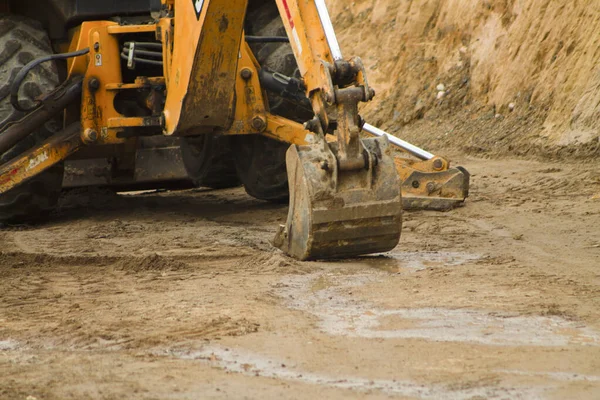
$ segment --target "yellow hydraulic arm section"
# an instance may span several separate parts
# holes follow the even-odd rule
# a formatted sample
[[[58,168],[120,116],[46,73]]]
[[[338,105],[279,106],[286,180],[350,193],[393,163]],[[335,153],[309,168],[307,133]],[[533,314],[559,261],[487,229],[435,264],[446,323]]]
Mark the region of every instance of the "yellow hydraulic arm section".
[[[110,21],[88,21],[73,31],[69,51],[89,49],[89,54],[70,60],[68,73],[69,77],[83,76],[81,105],[78,109],[68,108],[65,114],[65,126],[70,126],[61,143],[55,138],[22,156],[27,160],[14,160],[1,167],[0,193],[6,191],[84,147],[135,142],[135,134],[195,135],[209,133],[236,135],[257,133],[286,142],[299,145],[319,142],[325,134],[334,134],[337,139],[335,164],[344,172],[367,167],[370,161],[359,139],[363,121],[359,118],[357,104],[371,99],[375,93],[369,87],[363,66],[358,58],[342,59],[323,0],[275,0],[285,27],[301,73],[307,96],[315,112],[315,119],[303,125],[269,113],[258,72],[260,67],[244,39],[243,27],[248,0],[162,0],[164,11],[153,23],[140,25],[123,25]],[[451,198],[461,196],[449,190],[437,172],[448,172],[449,164],[444,158],[436,157],[415,163],[407,159],[397,159],[399,171],[410,183],[404,182],[402,190],[410,196]],[[162,46],[163,66],[161,76],[139,77],[133,82],[124,82],[121,61],[122,50],[134,55],[134,48],[121,50],[123,34],[133,38],[137,35],[152,34]],[[115,107],[115,100],[121,93],[145,89],[151,91],[146,101],[153,115],[134,117],[123,116]],[[72,124],[80,121],[79,141]],[[412,172],[420,174],[417,180]]]

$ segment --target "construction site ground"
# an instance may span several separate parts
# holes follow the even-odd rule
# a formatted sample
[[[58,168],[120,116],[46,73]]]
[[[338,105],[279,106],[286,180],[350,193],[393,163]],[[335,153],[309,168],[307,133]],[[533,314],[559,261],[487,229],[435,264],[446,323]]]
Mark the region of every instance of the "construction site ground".
[[[600,167],[586,162],[546,162],[509,159],[483,159],[457,155],[453,158],[472,172],[472,192],[466,206],[449,212],[405,212],[403,237],[397,249],[385,254],[332,262],[298,262],[286,257],[269,243],[278,225],[286,219],[287,207],[254,200],[241,189],[116,194],[108,191],[86,190],[66,193],[56,214],[44,225],[7,227],[0,231],[0,399],[72,399],[327,398],[524,399],[597,399],[600,394],[600,215]]]
[[[251,199],[242,189],[173,191],[121,194],[95,189],[65,192],[58,210],[45,225],[0,228],[0,399],[312,399],[384,398],[465,399],[600,399],[600,89],[598,38],[600,13],[597,0],[562,2],[547,0],[427,0],[327,0],[345,57],[361,56],[377,96],[360,110],[367,121],[467,168],[472,174],[470,196],[465,206],[448,212],[405,212],[402,243],[390,253],[330,262],[298,262],[288,258],[270,244],[279,224],[285,221],[288,207]]]

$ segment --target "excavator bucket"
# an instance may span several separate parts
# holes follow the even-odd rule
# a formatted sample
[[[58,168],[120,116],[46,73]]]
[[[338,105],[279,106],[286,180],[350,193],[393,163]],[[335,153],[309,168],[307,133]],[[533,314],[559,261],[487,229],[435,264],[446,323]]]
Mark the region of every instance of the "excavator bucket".
[[[303,260],[338,258],[388,251],[396,247],[400,238],[402,219],[402,203],[399,177],[390,153],[388,138],[361,139],[366,168],[343,171],[338,165],[337,158],[338,148],[337,143],[328,143],[323,139],[317,143],[306,146],[292,145],[287,152],[286,159],[290,191],[289,211],[286,225],[281,225],[273,243],[292,257]]]

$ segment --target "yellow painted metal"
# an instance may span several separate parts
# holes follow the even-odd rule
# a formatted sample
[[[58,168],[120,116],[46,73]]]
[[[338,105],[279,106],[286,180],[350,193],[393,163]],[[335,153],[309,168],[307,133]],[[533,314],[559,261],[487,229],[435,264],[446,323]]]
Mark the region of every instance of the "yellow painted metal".
[[[238,60],[247,0],[212,0],[204,2],[200,15],[197,15],[194,1],[175,1],[176,10],[174,25],[174,42],[172,60],[170,64],[168,91],[165,108],[165,133],[169,135],[184,135],[192,128],[196,134],[204,127],[206,132],[228,129],[232,124],[234,116],[235,86]]]
[[[305,129],[303,125],[279,116],[267,114],[267,129],[262,134],[271,138],[297,145],[306,145],[315,143],[317,139],[315,134]]]
[[[235,92],[236,98],[234,119],[231,127],[224,132],[224,134],[238,135],[243,134],[260,133],[264,131],[267,125],[267,121],[266,100],[260,85],[258,72],[259,66],[248,45],[244,42],[239,52],[239,59],[235,81]]]
[[[312,91],[322,88],[326,83],[321,72],[322,61],[332,64],[333,60],[317,11],[314,1],[282,0],[276,0],[278,8],[288,35],[291,38],[290,43],[297,61],[300,73],[303,77],[307,90],[307,94],[309,98]]]
[[[395,157],[395,163],[401,179],[403,181],[407,179],[413,171],[417,171],[431,173],[439,172],[448,170],[450,166],[449,161],[444,158],[435,156],[433,159],[427,160],[417,160],[404,157]]]
[[[328,126],[330,117],[327,112],[326,105],[322,93],[333,93],[334,89],[330,80],[324,70],[325,63],[331,65],[334,61],[323,30],[314,1],[282,0],[276,0],[277,5],[293,51],[306,88],[306,94],[312,103],[313,109],[323,125]]]
[[[110,118],[108,119],[106,128],[110,130],[117,130],[123,128],[137,127],[152,126],[161,126],[161,118],[157,117],[118,117],[114,118]]]
[[[90,55],[70,60],[69,65],[69,76],[77,74],[85,75],[81,111],[82,133],[90,129],[99,133],[98,145],[122,143],[124,139],[117,137],[124,127],[149,126],[148,119],[123,117],[114,109],[114,100],[119,90],[133,89],[144,86],[145,81],[128,84],[122,82],[118,35],[129,33],[154,32],[163,45],[164,76],[153,80],[165,79],[167,97],[163,114],[164,132],[168,135],[181,135],[193,128],[195,134],[217,130],[224,134],[248,134],[257,133],[291,143],[304,144],[314,136],[299,124],[268,114],[268,106],[258,78],[259,66],[242,36],[243,23],[246,0],[227,1],[213,0],[206,2],[198,19],[192,2],[182,1],[164,1],[165,5],[178,8],[175,18],[162,18],[154,25],[120,25],[110,21],[85,22],[74,33],[69,51],[90,47]],[[299,52],[306,55],[299,64],[302,69],[307,70],[314,67],[315,59],[328,50],[324,36],[307,35],[305,31],[303,49],[321,49]],[[299,30],[316,30],[308,25],[320,23],[313,6],[306,26]],[[312,88],[319,88],[323,82],[309,73],[305,78],[314,82]],[[100,86],[92,90],[89,83],[93,78]],[[250,71],[250,78],[242,78],[243,70]],[[332,60],[327,52],[325,59]]]
[[[140,33],[155,32],[157,27],[153,24],[143,25],[120,25],[116,25],[108,26],[107,29],[108,34],[114,35],[130,33]]]
[[[114,102],[117,92],[106,88],[122,83],[119,42],[117,37],[109,33],[109,28],[119,26],[115,22],[102,21],[98,22],[84,22],[72,41],[70,49],[71,51],[87,48],[91,49],[88,55],[71,59],[69,63],[69,76],[80,75],[85,75],[82,93],[82,100],[80,113],[82,133],[89,129],[99,132],[98,144],[120,143],[124,141],[116,136],[122,129],[114,126],[109,127],[108,120],[124,117],[114,109]]]
[[[8,191],[17,186],[24,181],[40,173],[74,153],[81,145],[79,126],[75,123],[67,128],[61,133],[52,137],[39,146],[6,163],[0,167],[0,194]]]
[[[171,90],[175,90],[171,82],[171,73],[173,69],[174,39],[174,19],[169,17],[159,19],[157,26],[157,39],[162,43],[163,55],[163,73],[166,84]],[[185,40],[187,39],[183,38],[181,39]]]
[[[144,88],[150,84],[153,85],[164,85],[166,80],[162,77],[155,77],[147,78],[137,77],[134,83],[127,84],[123,83],[110,83],[105,85],[105,90],[124,90]]]
[[[440,210],[448,210],[462,205],[468,196],[470,181],[470,174],[462,167],[450,167],[450,163],[447,159],[437,156],[430,160],[422,161],[396,156],[395,160],[396,168],[402,181],[402,194],[403,206],[405,210],[417,209]]]

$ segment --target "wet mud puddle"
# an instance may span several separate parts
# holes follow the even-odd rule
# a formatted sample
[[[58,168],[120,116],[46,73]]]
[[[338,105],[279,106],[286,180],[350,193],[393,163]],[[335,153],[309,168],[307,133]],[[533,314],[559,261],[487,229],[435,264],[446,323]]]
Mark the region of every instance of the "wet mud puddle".
[[[359,262],[369,267],[388,272],[395,273],[399,273],[404,271],[411,272],[424,270],[428,268],[445,267],[452,267],[461,265],[470,261],[474,261],[480,259],[480,255],[458,252],[415,252],[394,250],[378,256],[373,256],[361,258]],[[351,263],[356,263],[356,260],[352,260]]]
[[[346,389],[361,392],[368,392],[377,391],[393,396],[413,397],[423,399],[439,399],[460,400],[484,398],[500,398],[504,399],[523,398],[534,400],[544,398],[542,394],[543,390],[539,388],[523,388],[488,386],[481,386],[472,388],[458,389],[440,384],[421,384],[409,381],[382,379],[370,379],[348,376],[333,376],[321,373],[308,372],[297,368],[288,361],[274,359],[252,352],[241,349],[234,349],[217,346],[206,346],[196,350],[183,350],[172,351],[165,355],[174,356],[180,359],[197,360],[230,372],[238,373],[249,376],[279,379],[340,389]]]
[[[319,327],[324,333],[340,336],[389,339],[421,339],[440,342],[463,342],[502,346],[564,346],[572,344],[600,346],[600,334],[580,324],[559,317],[525,316],[492,311],[467,309],[453,309],[436,307],[424,308],[402,308],[392,309],[380,307],[363,300],[350,297],[348,293],[357,288],[389,279],[389,275],[381,273],[367,273],[348,276],[330,273],[299,276],[288,278],[278,292],[285,300],[288,307],[312,314],[319,318]]]
[[[600,334],[582,325],[559,317],[525,316],[504,313],[491,310],[457,309],[436,307],[424,308],[385,308],[347,294],[354,289],[392,279],[403,279],[385,272],[417,271],[428,268],[457,266],[478,259],[479,255],[454,252],[396,252],[387,253],[385,257],[376,257],[361,259],[367,266],[374,267],[353,275],[328,272],[286,278],[277,290],[288,307],[314,315],[319,318],[319,328],[327,334],[340,336],[387,339],[420,339],[442,342],[464,342],[503,346],[560,346],[575,344],[600,346]]]
[[[538,317],[502,314],[495,311],[440,308],[386,308],[348,294],[361,287],[391,279],[402,279],[401,275],[389,275],[388,268],[398,268],[398,260],[402,260],[403,272],[437,266],[456,266],[478,258],[474,255],[455,253],[409,253],[386,258],[360,259],[371,268],[350,276],[333,272],[323,272],[300,276],[287,276],[276,289],[285,306],[318,317],[318,329],[329,335],[373,339],[420,339],[429,341],[473,343],[492,346],[562,346],[572,344],[587,346],[600,346],[600,336],[593,330],[558,317]],[[196,360],[227,371],[245,375],[272,378],[361,392],[377,391],[388,395],[432,399],[514,398],[543,399],[556,388],[556,381],[577,381],[600,382],[600,376],[590,376],[565,372],[536,372],[502,369],[494,370],[500,376],[536,376],[544,378],[548,384],[523,386],[501,380],[492,385],[462,388],[440,383],[426,383],[407,380],[369,379],[358,376],[336,376],[323,372],[306,371],[291,363],[289,359],[278,359],[240,348],[206,345],[197,349],[173,350],[167,354],[181,359]]]

